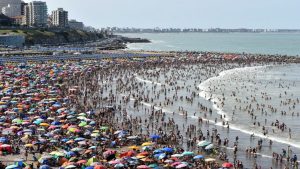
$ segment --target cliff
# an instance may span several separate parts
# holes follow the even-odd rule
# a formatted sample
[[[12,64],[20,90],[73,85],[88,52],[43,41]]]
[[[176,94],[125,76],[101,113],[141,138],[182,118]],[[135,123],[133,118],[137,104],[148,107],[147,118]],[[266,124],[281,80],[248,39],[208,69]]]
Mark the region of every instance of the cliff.
[[[55,45],[65,44],[72,43],[82,43],[90,41],[95,41],[100,39],[104,37],[104,35],[100,33],[89,32],[78,30],[58,30],[38,29],[30,29],[22,30],[24,29],[20,30],[0,30],[0,34],[13,34],[24,35],[25,37],[25,44],[28,45],[40,44]]]

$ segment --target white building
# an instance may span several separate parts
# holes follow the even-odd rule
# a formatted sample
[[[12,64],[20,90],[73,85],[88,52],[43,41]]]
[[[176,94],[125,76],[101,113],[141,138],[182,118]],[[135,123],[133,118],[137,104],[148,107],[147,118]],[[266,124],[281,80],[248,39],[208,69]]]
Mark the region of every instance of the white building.
[[[21,14],[21,2],[22,4],[21,0],[0,0],[0,12],[7,16],[11,17],[20,16]]]
[[[57,10],[53,11],[52,12],[52,26],[59,27],[68,27],[68,12],[63,10],[63,8],[58,8]]]
[[[31,26],[35,26],[42,27],[47,25],[47,16],[48,18],[47,11],[48,11],[47,7],[46,2],[39,1],[35,1],[28,3],[28,4],[25,8],[24,14],[25,12],[25,17],[24,21],[26,21],[26,25]]]

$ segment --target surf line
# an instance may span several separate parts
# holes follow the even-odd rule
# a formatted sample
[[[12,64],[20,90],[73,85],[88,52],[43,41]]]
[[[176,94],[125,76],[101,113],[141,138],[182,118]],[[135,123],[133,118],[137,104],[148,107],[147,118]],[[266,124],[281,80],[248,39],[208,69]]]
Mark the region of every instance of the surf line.
[[[230,117],[229,119],[227,113],[218,107],[216,98],[215,98],[206,97],[212,95],[206,90],[205,85],[208,84],[213,80],[219,79],[227,75],[233,74],[237,72],[238,71],[253,71],[257,70],[261,68],[267,68],[268,66],[269,65],[266,66],[258,66],[250,67],[236,68],[223,71],[218,74],[218,76],[215,76],[208,79],[199,84],[198,87],[201,92],[200,91],[199,96],[206,100],[210,101],[212,103],[212,107],[217,111],[217,113],[223,116],[225,115],[226,116],[225,120],[229,122],[228,123],[230,122]],[[269,135],[267,136],[252,130],[247,130],[239,127],[233,124],[230,124],[230,129],[236,130],[244,133],[250,135],[254,135],[261,138],[266,139],[272,140],[272,141],[288,145],[298,148],[300,148],[300,144],[298,144],[294,142],[280,138]],[[218,126],[223,125],[220,123],[219,123],[214,124]]]

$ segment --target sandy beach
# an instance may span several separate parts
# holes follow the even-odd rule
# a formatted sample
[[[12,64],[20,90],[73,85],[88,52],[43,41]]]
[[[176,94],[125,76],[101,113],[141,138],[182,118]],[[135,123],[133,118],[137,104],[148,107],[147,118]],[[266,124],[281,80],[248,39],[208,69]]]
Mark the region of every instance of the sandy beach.
[[[297,91],[298,79],[288,82],[281,79],[267,79],[261,76],[270,72],[274,74],[274,70],[297,71],[299,59],[276,56],[195,52],[167,52],[160,57],[138,58],[121,58],[94,60],[17,64],[8,63],[1,67],[1,132],[0,144],[2,155],[0,161],[9,168],[86,168],[90,169],[99,168],[256,168],[281,168],[298,167],[297,157],[300,153],[297,122],[299,101]],[[280,89],[274,90],[262,89],[267,84]],[[288,116],[293,117],[295,121],[287,125]],[[149,54],[158,52],[146,52]]]

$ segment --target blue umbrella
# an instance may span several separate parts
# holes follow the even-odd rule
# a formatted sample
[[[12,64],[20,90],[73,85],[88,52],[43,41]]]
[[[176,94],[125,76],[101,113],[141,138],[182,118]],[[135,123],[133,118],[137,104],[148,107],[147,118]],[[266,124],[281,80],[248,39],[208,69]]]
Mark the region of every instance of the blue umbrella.
[[[76,155],[75,152],[71,151],[70,151],[65,154],[68,156],[75,156]]]
[[[202,155],[197,155],[192,158],[194,159],[203,159],[205,157]]]
[[[4,137],[0,137],[0,142],[3,143],[7,142],[8,140],[8,139]]]
[[[155,154],[154,157],[158,159],[160,156],[161,155],[165,153],[157,153],[159,154]]]
[[[156,134],[152,135],[149,137],[152,139],[157,139],[162,138],[158,135],[154,135]]]
[[[57,121],[55,121],[50,124],[52,125],[60,125],[61,123]]]
[[[164,152],[162,149],[156,149],[156,150],[152,152],[155,154],[160,154]]]
[[[39,169],[51,169],[51,167],[47,165],[42,165],[42,167],[41,165]]]
[[[67,138],[65,138],[60,140],[63,142],[66,142],[70,140]]]
[[[89,166],[84,169],[94,169],[94,166]]]
[[[160,154],[158,158],[160,160],[165,158],[166,156],[166,154],[164,153],[162,154]]]
[[[162,149],[164,152],[171,153],[173,152],[173,149],[169,147],[166,147]]]
[[[51,106],[55,107],[61,107],[61,104],[57,103],[56,103]]]

